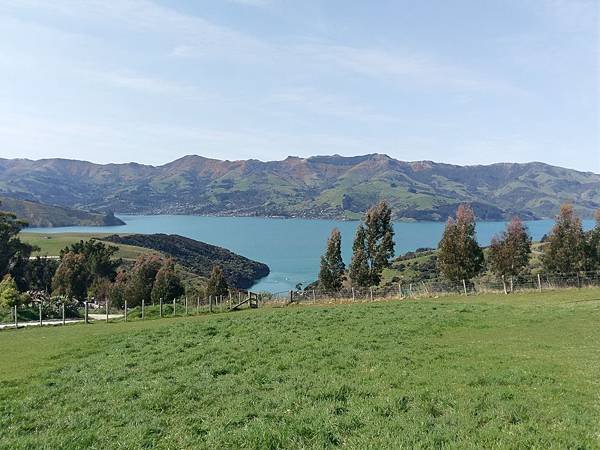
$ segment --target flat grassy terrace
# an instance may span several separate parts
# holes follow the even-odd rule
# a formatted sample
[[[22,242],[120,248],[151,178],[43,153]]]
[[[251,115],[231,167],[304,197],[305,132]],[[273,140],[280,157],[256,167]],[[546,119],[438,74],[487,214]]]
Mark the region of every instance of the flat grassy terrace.
[[[600,448],[600,289],[581,289],[505,296],[489,295],[337,305],[257,309],[227,314],[144,321],[0,331],[0,448],[296,448],[300,447],[397,448],[431,447],[474,448]]]

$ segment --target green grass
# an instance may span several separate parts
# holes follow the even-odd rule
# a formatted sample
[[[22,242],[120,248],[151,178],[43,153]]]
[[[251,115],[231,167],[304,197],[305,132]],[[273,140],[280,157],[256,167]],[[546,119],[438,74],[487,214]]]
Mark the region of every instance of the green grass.
[[[426,447],[475,448],[598,448],[600,444],[600,289],[584,289],[502,296],[491,295],[306,307],[268,308],[208,316],[5,331],[0,333],[0,448],[318,448],[342,446],[350,448],[403,448]]]
[[[34,255],[47,256],[58,256],[61,250],[67,246],[82,240],[88,240],[91,238],[101,239],[111,234],[107,233],[35,233],[23,232],[19,234],[20,239],[25,242],[40,248]],[[140,254],[159,253],[159,252],[149,249],[135,246],[109,243],[116,246],[120,249],[114,257],[132,260],[136,259]]]

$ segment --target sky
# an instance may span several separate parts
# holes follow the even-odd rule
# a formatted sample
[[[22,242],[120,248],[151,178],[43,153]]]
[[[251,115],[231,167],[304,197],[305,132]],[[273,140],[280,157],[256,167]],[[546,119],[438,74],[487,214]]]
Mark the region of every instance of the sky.
[[[600,0],[476,0],[378,1],[319,0],[84,0],[0,0],[0,157],[37,159],[51,157],[82,159],[101,163],[130,161],[158,165],[188,154],[231,160],[241,159],[278,160],[288,156],[384,154],[403,160],[429,160],[459,164],[539,161],[600,174]]]

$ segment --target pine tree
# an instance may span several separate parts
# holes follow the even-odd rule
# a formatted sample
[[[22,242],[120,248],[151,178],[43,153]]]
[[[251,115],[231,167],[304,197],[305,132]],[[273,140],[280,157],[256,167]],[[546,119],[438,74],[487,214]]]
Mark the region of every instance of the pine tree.
[[[543,265],[545,270],[552,273],[561,273],[565,274],[585,270],[589,267],[589,260],[585,236],[580,219],[576,215],[572,205],[568,204],[563,204],[556,219],[556,223],[547,238],[546,244],[544,246]]]
[[[368,253],[366,243],[366,234],[364,226],[360,224],[356,232],[355,239],[353,243],[353,254],[349,270],[349,275],[353,284],[362,287],[366,287],[370,285],[370,270],[368,260]]]
[[[390,260],[394,255],[394,243],[393,238],[394,234],[391,219],[391,210],[385,202],[381,202],[368,210],[362,223],[358,228],[353,247],[353,255],[350,270],[350,276],[353,283],[359,286],[373,286],[379,284],[383,269],[389,266]]]
[[[507,225],[506,229],[500,237],[494,237],[491,243],[489,257],[489,264],[492,271],[499,276],[518,276],[528,265],[531,252],[531,238],[528,233],[527,228],[520,219],[515,217]]]
[[[319,285],[324,289],[328,291],[336,291],[341,289],[342,287],[345,266],[342,259],[341,252],[341,234],[337,228],[334,228],[327,242],[326,254],[321,257],[321,262],[319,276]]]
[[[227,295],[228,293],[228,285],[223,274],[221,267],[217,265],[215,265],[212,270],[211,275],[208,281],[206,290],[206,294],[214,296]]]
[[[446,225],[442,238],[438,246],[438,253],[437,260],[438,270],[449,280],[453,282],[458,282],[462,280],[469,280],[475,276],[483,269],[484,259],[483,252],[476,240],[475,225],[475,217],[471,208],[466,205],[462,204],[457,208],[456,220],[449,218]]]

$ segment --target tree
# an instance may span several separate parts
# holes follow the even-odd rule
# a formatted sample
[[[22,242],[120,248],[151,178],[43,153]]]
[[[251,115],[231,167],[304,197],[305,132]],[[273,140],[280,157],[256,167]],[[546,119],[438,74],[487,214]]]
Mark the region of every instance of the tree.
[[[156,275],[153,288],[151,294],[153,301],[157,301],[161,299],[170,300],[180,297],[185,293],[185,290],[178,275],[175,270],[175,265],[173,259],[167,259]]]
[[[124,294],[128,301],[128,304],[133,307],[140,306],[143,299],[147,302],[152,298],[151,295],[157,273],[161,268],[163,264],[162,258],[157,255],[140,255],[136,260],[128,278]]]
[[[228,293],[228,286],[223,274],[221,267],[217,265],[215,265],[212,270],[211,275],[208,281],[206,290],[206,294],[214,296],[227,295]]]
[[[129,279],[128,274],[126,270],[119,270],[116,275],[115,280],[112,284],[109,296],[110,302],[113,306],[121,308],[124,307],[126,297],[127,285]]]
[[[31,253],[36,248],[28,244],[22,242],[18,237],[19,232],[27,226],[27,222],[22,221],[17,219],[16,215],[12,213],[0,211],[0,277],[11,274],[18,287],[22,289],[26,288],[23,277],[25,264],[26,264]]]
[[[389,261],[394,255],[394,243],[393,238],[394,234],[391,219],[391,210],[386,203],[382,201],[368,210],[366,214],[363,222],[357,231],[353,248],[353,262],[351,262],[351,278],[354,283],[360,286],[367,286],[378,285],[380,281],[382,272],[384,268],[389,267]],[[354,272],[354,279],[352,276]]]
[[[113,283],[107,278],[95,278],[88,289],[88,296],[94,298],[96,302],[101,303],[105,303],[109,301],[111,297],[113,287]]]
[[[349,270],[349,275],[353,284],[363,287],[368,287],[370,284],[370,273],[367,254],[365,230],[364,226],[361,223],[358,227],[353,244],[353,254]]]
[[[528,233],[527,228],[519,218],[515,217],[507,225],[506,229],[500,237],[494,236],[491,243],[488,262],[491,269],[497,276],[517,276],[528,266],[532,240]]]
[[[319,276],[319,285],[324,289],[330,291],[335,291],[340,290],[342,286],[345,267],[341,254],[341,234],[337,228],[334,228],[327,242],[326,254],[321,257],[321,262]]]
[[[0,283],[0,307],[13,307],[19,304],[21,297],[17,288],[16,283],[11,275],[7,273],[4,277]]]
[[[469,280],[478,274],[483,269],[484,261],[483,252],[476,240],[475,225],[475,217],[472,209],[467,205],[462,204],[457,208],[456,219],[449,218],[446,225],[442,238],[438,246],[438,251],[437,260],[438,270],[449,280],[453,282],[458,282],[462,280]]]
[[[27,290],[42,291],[49,294],[52,289],[52,280],[59,264],[58,260],[45,257],[36,256],[36,258],[28,260],[25,269],[25,282]]]
[[[589,266],[589,261],[587,247],[587,243],[580,219],[575,214],[572,204],[562,204],[559,214],[556,218],[556,222],[544,246],[544,253],[542,261],[545,270],[552,273],[572,273],[577,271],[586,270]]]
[[[116,275],[116,270],[122,262],[120,259],[113,259],[114,254],[118,251],[118,247],[112,245],[108,245],[95,239],[90,239],[86,241],[82,240],[67,247],[61,251],[61,256],[67,253],[71,252],[84,255],[85,260],[86,270],[88,271],[91,283],[98,278],[106,278],[113,281]]]
[[[81,254],[70,252],[64,254],[58,267],[53,277],[52,284],[53,291],[55,295],[62,295],[71,298],[82,300],[86,298],[89,277],[85,263],[85,257]]]
[[[596,224],[594,228],[589,233],[589,252],[591,263],[594,269],[600,269],[600,209],[598,209],[595,214]]]

